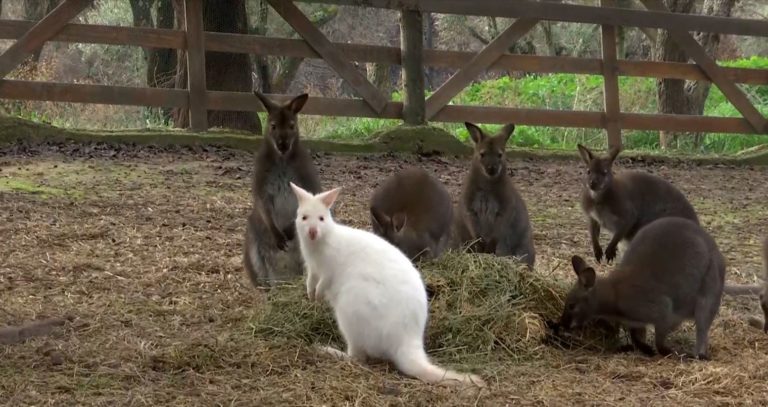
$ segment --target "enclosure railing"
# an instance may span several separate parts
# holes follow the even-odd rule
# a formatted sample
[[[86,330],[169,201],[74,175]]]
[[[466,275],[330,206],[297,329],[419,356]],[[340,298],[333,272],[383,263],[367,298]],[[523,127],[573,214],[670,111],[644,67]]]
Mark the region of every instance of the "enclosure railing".
[[[8,99],[167,107],[189,109],[191,130],[200,131],[208,129],[207,110],[258,111],[263,109],[251,93],[206,90],[205,51],[322,59],[355,90],[361,99],[312,97],[304,108],[304,114],[399,119],[408,124],[439,122],[517,123],[525,125],[606,129],[609,145],[621,145],[621,130],[645,130],[767,134],[768,123],[736,83],[768,85],[768,70],[721,67],[692,36],[691,31],[748,36],[768,37],[768,21],[671,13],[661,0],[641,0],[647,10],[613,8],[613,0],[601,0],[601,6],[566,5],[556,0],[539,1],[455,0],[296,0],[303,2],[395,9],[401,12],[401,47],[332,43],[311,22],[291,0],[269,0],[270,6],[304,39],[298,40],[203,31],[202,0],[184,0],[185,26],[180,30],[75,24],[68,23],[90,4],[92,0],[66,0],[39,22],[0,19],[0,38],[18,40],[0,56],[0,77],[5,77],[47,41],[107,44],[186,50],[188,89],[169,89],[59,83],[0,79],[0,98]],[[604,110],[600,112],[454,105],[450,101],[483,72],[497,69],[542,73],[566,73],[602,75],[604,79]],[[741,114],[741,118],[711,117],[688,115],[627,113],[621,111],[618,80],[620,76],[682,79],[713,82]],[[423,49],[422,12],[508,17],[517,19],[478,53]],[[602,59],[507,54],[508,48],[543,20],[601,25]],[[664,29],[694,63],[619,60],[616,54],[616,26]],[[403,65],[404,101],[393,102],[369,82],[351,61]],[[425,99],[424,66],[454,68],[459,69],[429,97]],[[280,100],[288,95],[273,95]]]

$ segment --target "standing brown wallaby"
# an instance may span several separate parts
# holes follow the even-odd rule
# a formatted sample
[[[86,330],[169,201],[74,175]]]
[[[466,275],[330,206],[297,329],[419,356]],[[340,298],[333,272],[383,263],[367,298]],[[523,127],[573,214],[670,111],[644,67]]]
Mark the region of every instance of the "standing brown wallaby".
[[[421,168],[409,167],[398,172],[390,177],[374,191],[370,203],[371,220],[373,232],[397,247],[413,261],[438,257],[445,248],[449,238],[453,209],[450,194],[440,181]]]
[[[591,221],[589,230],[595,258],[599,263],[602,259],[603,251],[599,241],[601,226],[614,234],[605,251],[606,260],[610,263],[616,258],[618,244],[623,240],[627,243],[631,241],[641,228],[662,217],[681,217],[699,223],[696,212],[683,193],[667,181],[657,176],[639,171],[627,171],[613,175],[613,163],[620,151],[619,147],[611,149],[607,157],[597,157],[588,149],[579,143],[578,150],[588,169],[584,181],[581,206]]]
[[[763,332],[768,333],[768,236],[763,240],[762,247],[762,251],[764,267],[763,283],[751,285],[726,285],[724,289],[724,293],[732,296],[745,295],[755,295],[759,296],[760,303],[764,316],[763,322],[757,322],[757,325],[762,325]]]
[[[253,284],[258,287],[271,285],[299,276],[304,272],[298,246],[295,242],[295,215],[298,205],[295,195],[290,186],[291,182],[313,193],[321,192],[321,187],[315,166],[309,153],[300,143],[298,121],[298,115],[308,98],[308,94],[300,94],[284,105],[279,105],[258,92],[254,92],[265,108],[268,114],[264,139],[256,155],[252,189],[253,199],[253,208],[249,216],[247,225],[244,254],[244,265]]]
[[[514,130],[514,124],[509,124],[503,127],[498,135],[491,137],[474,124],[466,122],[466,126],[474,143],[474,153],[472,163],[468,174],[464,181],[463,190],[457,209],[455,231],[457,243],[463,245],[472,242],[476,242],[472,248],[477,251],[485,253],[494,253],[500,256],[512,256],[520,258],[532,269],[535,262],[535,251],[532,239],[532,230],[526,205],[507,173],[505,154],[506,143]]]
[[[564,309],[559,326],[566,329],[579,327],[589,320],[598,318],[623,323],[629,330],[633,346],[647,355],[653,355],[653,350],[645,341],[647,324],[654,326],[656,347],[660,355],[667,355],[672,352],[665,344],[666,337],[685,320],[694,319],[696,328],[695,358],[707,359],[708,330],[718,312],[723,292],[725,273],[725,260],[713,238],[695,222],[680,217],[666,217],[652,222],[639,231],[620,263],[607,276],[598,278],[594,270],[579,256],[572,256],[573,268],[578,278],[576,283],[567,295]]]

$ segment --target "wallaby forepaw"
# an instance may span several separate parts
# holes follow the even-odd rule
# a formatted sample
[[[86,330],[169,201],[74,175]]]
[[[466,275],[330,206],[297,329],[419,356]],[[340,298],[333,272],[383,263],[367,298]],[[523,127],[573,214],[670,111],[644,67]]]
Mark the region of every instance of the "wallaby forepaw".
[[[595,258],[597,262],[598,263],[600,263],[602,261],[603,255],[603,251],[601,247],[599,246],[594,246],[593,249]]]
[[[486,384],[484,381],[480,376],[473,374],[469,374],[468,377],[468,382],[480,388],[484,388],[488,386]]]
[[[608,246],[606,249],[605,254],[606,262],[609,264],[613,262],[617,255],[617,247],[613,246]]]

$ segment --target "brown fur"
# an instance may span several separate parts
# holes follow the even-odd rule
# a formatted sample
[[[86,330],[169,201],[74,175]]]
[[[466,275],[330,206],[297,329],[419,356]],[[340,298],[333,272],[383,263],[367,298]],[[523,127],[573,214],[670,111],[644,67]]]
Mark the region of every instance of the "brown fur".
[[[321,192],[321,187],[315,166],[309,153],[301,144],[298,123],[298,114],[309,96],[305,94],[300,95],[281,106],[258,92],[254,92],[266,109],[268,114],[265,137],[256,156],[252,187],[253,201],[253,208],[248,220],[244,258],[245,267],[254,285],[261,286],[266,282],[272,283],[302,274],[299,256],[296,246],[293,242],[295,234],[295,212],[298,204],[289,184],[291,182],[313,193]],[[288,255],[283,254],[288,249]]]
[[[455,223],[456,244],[463,245],[474,242],[470,249],[485,253],[494,253],[500,256],[512,256],[520,258],[532,269],[535,262],[535,252],[532,236],[532,230],[526,205],[507,173],[505,157],[506,144],[514,129],[514,125],[510,124],[504,126],[499,134],[492,138],[472,123],[465,123],[474,144],[474,154],[470,170],[464,182],[462,193],[456,212]]]
[[[654,326],[657,351],[664,356],[672,352],[665,344],[666,337],[685,320],[694,319],[696,327],[696,343],[694,355],[702,359],[707,358],[708,338],[709,329],[719,309],[724,284],[725,260],[712,237],[697,224],[687,219],[676,217],[667,217],[656,220],[640,230],[618,266],[606,276],[598,278],[594,270],[580,256],[573,256],[572,263],[578,279],[567,296],[564,309],[559,326],[566,329],[580,327],[589,320],[602,319],[623,323],[629,330],[633,345],[644,354],[653,355],[653,349],[645,343],[646,325]]]
[[[583,185],[581,207],[590,220],[589,229],[594,255],[598,263],[602,260],[603,250],[599,242],[601,227],[610,231],[613,235],[605,251],[606,260],[610,263],[616,258],[618,245],[621,241],[630,242],[643,227],[662,217],[681,217],[699,223],[695,210],[683,194],[669,182],[657,176],[639,171],[627,171],[613,175],[613,163],[620,150],[612,149],[607,157],[598,157],[585,147],[579,144],[578,150],[588,169]]]
[[[750,319],[750,325],[761,327],[765,333],[768,333],[768,236],[763,240],[762,247],[762,251],[764,266],[763,282],[761,284],[745,285],[725,285],[724,293],[734,296],[743,295],[757,295],[759,299],[760,305],[764,315],[764,319],[760,321],[756,319]]]
[[[391,176],[375,190],[371,198],[370,209],[373,232],[389,241],[414,261],[438,257],[445,247],[450,230],[453,209],[450,195],[446,188],[426,171],[420,168],[408,167]]]

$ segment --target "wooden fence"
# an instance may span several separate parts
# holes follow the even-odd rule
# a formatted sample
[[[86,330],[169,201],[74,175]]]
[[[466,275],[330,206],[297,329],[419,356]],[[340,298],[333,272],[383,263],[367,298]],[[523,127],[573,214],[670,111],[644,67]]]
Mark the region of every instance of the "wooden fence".
[[[766,134],[768,130],[766,118],[757,110],[737,84],[768,85],[768,70],[729,68],[720,67],[695,39],[690,32],[709,32],[747,36],[768,37],[768,21],[669,13],[662,0],[641,0],[647,10],[613,9],[613,0],[601,0],[600,7],[563,4],[556,0],[537,1],[457,0],[296,0],[306,2],[395,9],[401,12],[401,47],[332,43],[310,21],[291,0],[268,0],[272,7],[303,39],[297,40],[203,31],[202,0],[185,0],[185,30],[179,30],[74,24],[68,23],[89,5],[92,0],[66,0],[40,21],[0,20],[0,38],[18,40],[0,56],[0,78],[4,77],[47,41],[124,45],[187,50],[188,89],[168,89],[56,83],[0,79],[0,98],[13,99],[183,108],[189,110],[191,130],[200,131],[208,129],[206,110],[257,111],[262,109],[252,93],[212,91],[205,89],[205,51],[213,51],[322,59],[357,92],[361,99],[311,97],[304,110],[305,114],[400,119],[407,123],[440,122],[516,123],[526,125],[606,129],[610,145],[621,145],[621,129]],[[601,75],[604,79],[604,111],[577,111],[453,105],[449,102],[484,71],[497,69],[544,73],[567,73]],[[683,115],[625,113],[620,110],[619,76],[686,79],[713,82],[741,114],[741,118],[710,117]],[[423,49],[422,12],[430,12],[516,18],[515,22],[478,53]],[[507,54],[508,48],[543,20],[593,24],[601,26],[602,59]],[[616,26],[665,29],[695,64],[621,60],[616,56]],[[351,61],[384,63],[403,66],[404,99],[402,103],[389,100],[358,71]],[[424,97],[424,66],[455,68],[456,72],[428,98]],[[288,95],[272,95],[286,100]]]

